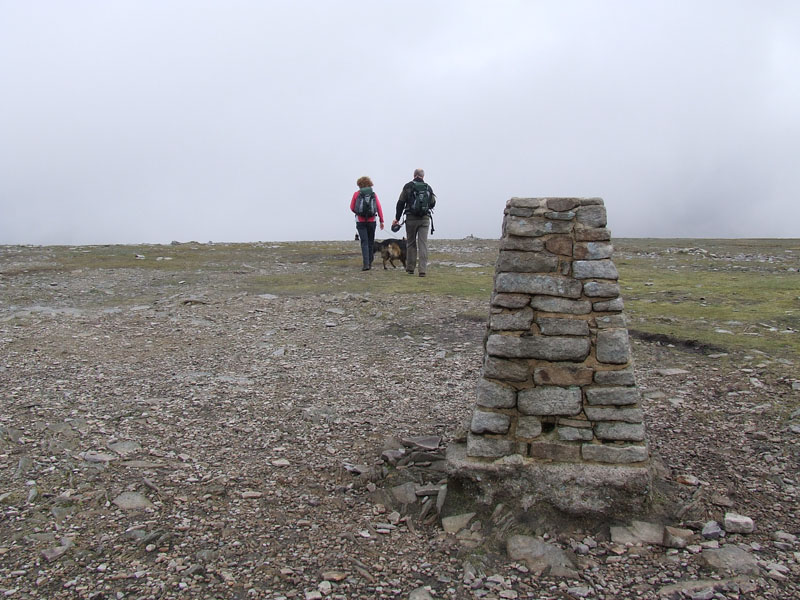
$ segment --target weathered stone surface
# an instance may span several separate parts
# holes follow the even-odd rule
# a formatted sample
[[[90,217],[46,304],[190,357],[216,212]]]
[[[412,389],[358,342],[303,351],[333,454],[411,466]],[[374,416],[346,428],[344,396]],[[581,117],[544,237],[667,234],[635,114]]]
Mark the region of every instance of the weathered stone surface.
[[[578,223],[587,227],[598,228],[605,227],[607,223],[607,215],[605,207],[601,205],[596,205],[592,206],[581,206],[576,211],[576,219]]]
[[[149,499],[143,495],[136,492],[123,492],[114,499],[113,503],[123,510],[141,510],[153,507],[153,505]]]
[[[588,419],[595,421],[623,421],[633,423],[641,423],[643,420],[643,414],[641,408],[621,408],[611,407],[587,406],[583,409]]]
[[[601,282],[593,281],[584,282],[583,291],[586,296],[593,298],[597,297],[606,298],[615,298],[619,297],[620,291],[619,283],[603,281]]]
[[[527,415],[578,415],[581,411],[581,392],[579,387],[564,388],[555,386],[543,386],[519,391],[518,396],[518,407],[521,413]]]
[[[613,247],[610,243],[596,242],[580,242],[575,244],[573,252],[573,258],[577,260],[594,260],[611,258],[613,254]]]
[[[595,424],[594,431],[597,438],[603,440],[636,441],[643,441],[645,437],[644,425],[621,422],[599,422]]]
[[[475,517],[476,513],[474,512],[469,512],[442,518],[442,526],[445,532],[455,534],[467,527],[470,521]]]
[[[549,198],[545,200],[545,205],[549,210],[558,212],[571,211],[579,206],[580,206],[580,200],[575,198]]]
[[[522,308],[530,304],[530,296],[526,294],[512,294],[494,293],[491,302],[492,306],[513,309]]]
[[[621,312],[624,308],[624,303],[623,298],[619,297],[612,300],[594,302],[592,306],[595,311],[600,312]]]
[[[536,209],[530,208],[512,207],[508,207],[504,212],[504,214],[509,215],[528,218],[533,216],[537,212]]]
[[[606,241],[611,239],[611,233],[608,229],[602,228],[590,228],[576,224],[574,233],[576,241]]]
[[[587,428],[591,428],[592,424],[588,420],[582,419],[581,420],[580,416],[576,418],[560,417],[557,420],[558,425],[565,427]]]
[[[648,458],[648,452],[646,446],[615,446],[604,444],[583,444],[581,450],[582,457],[586,460],[607,463],[628,464],[646,461]]]
[[[497,458],[515,453],[515,442],[511,440],[499,438],[491,438],[470,433],[467,437],[467,455],[471,457],[482,458]]]
[[[591,303],[587,300],[572,300],[564,298],[547,296],[534,296],[531,300],[531,306],[536,310],[554,313],[573,314],[577,315],[590,313],[592,309]]]
[[[614,387],[589,387],[585,388],[587,402],[591,405],[627,405],[636,404],[640,399],[640,393],[637,387],[622,387],[616,386]]]
[[[495,331],[512,330],[526,331],[530,329],[533,319],[534,312],[529,306],[522,309],[493,314],[490,317],[490,328]]]
[[[548,211],[544,213],[544,217],[548,219],[567,221],[571,221],[575,217],[575,213],[572,211],[557,212],[555,211]]]
[[[496,272],[552,273],[556,271],[558,266],[558,256],[539,253],[520,251],[507,251],[501,250],[496,265]]]
[[[595,322],[598,329],[606,329],[627,328],[627,320],[625,315],[619,314],[613,315],[605,315],[596,317]]]
[[[618,280],[618,272],[614,264],[611,260],[577,260],[573,262],[573,276],[577,279],[605,279]]]
[[[664,526],[659,524],[636,520],[627,526],[614,526],[610,527],[610,533],[612,542],[616,544],[627,545],[627,544],[636,545],[640,544],[661,545],[663,541],[664,533]]]
[[[540,317],[535,320],[539,326],[541,334],[546,335],[573,335],[588,336],[590,332],[588,322],[582,319],[545,317]]]
[[[580,445],[545,441],[535,441],[530,443],[530,454],[531,458],[551,460],[558,462],[577,462],[581,456],[581,452]]]
[[[578,574],[574,562],[566,552],[558,547],[529,536],[515,535],[509,538],[507,542],[507,554],[511,560],[525,562],[528,568],[535,573],[540,574],[546,571],[552,576],[559,577],[577,578]]]
[[[594,383],[605,385],[626,386],[635,386],[635,374],[632,367],[628,367],[618,370],[599,370],[594,372]]]
[[[550,275],[543,275],[532,273],[498,273],[495,280],[495,290],[499,293],[514,293],[537,294],[575,299],[580,297],[582,292],[582,284],[574,279]]]
[[[594,436],[591,429],[570,427],[560,427],[557,429],[558,439],[565,441],[591,441]]]
[[[664,529],[664,535],[662,544],[667,547],[681,549],[686,548],[695,536],[694,532],[688,529],[678,528],[670,526],[666,526]]]
[[[702,562],[709,568],[721,571],[728,571],[736,574],[753,575],[759,575],[759,567],[756,558],[750,553],[735,545],[727,545],[718,549],[711,549],[703,550],[701,557]]]
[[[531,252],[538,252],[544,249],[544,242],[542,238],[528,237],[519,237],[511,235],[502,239],[500,245],[500,250],[515,250]]]
[[[477,405],[486,408],[512,408],[516,405],[517,399],[517,391],[508,386],[481,378],[478,383],[477,390]]]
[[[596,355],[598,361],[602,363],[615,364],[627,364],[630,360],[630,348],[627,329],[610,329],[597,332]]]
[[[504,359],[490,356],[486,356],[483,369],[483,377],[491,379],[497,379],[506,381],[519,382],[526,381],[530,376],[528,363],[522,360]]]
[[[545,199],[541,198],[532,198],[516,197],[512,197],[507,203],[508,207],[530,208],[534,209],[546,206],[545,203]]]
[[[563,235],[556,235],[558,236],[553,236],[545,240],[544,245],[546,249],[553,254],[567,256],[571,257],[573,253],[573,242],[570,236]]]
[[[487,433],[500,434],[504,434],[508,432],[511,421],[508,415],[498,413],[481,411],[477,410],[473,412],[470,429],[473,433],[480,434]]]
[[[542,427],[541,418],[534,416],[519,416],[516,432],[517,437],[530,439],[538,437],[542,432]]]
[[[593,371],[591,368],[576,365],[564,364],[554,364],[546,366],[534,368],[534,382],[538,385],[552,385],[566,387],[587,385],[591,383]]]
[[[723,526],[727,533],[733,533],[748,534],[754,531],[754,521],[749,517],[732,512],[727,512],[724,516]]]
[[[505,220],[505,233],[509,235],[518,236],[528,236],[537,237],[549,234],[562,234],[571,232],[573,227],[573,223],[566,221],[554,221],[539,217],[524,218],[508,215]]]
[[[589,354],[591,344],[589,339],[576,337],[554,336],[542,336],[520,337],[495,334],[489,336],[486,346],[487,353],[492,356],[511,358],[531,358],[554,361],[583,361]]]

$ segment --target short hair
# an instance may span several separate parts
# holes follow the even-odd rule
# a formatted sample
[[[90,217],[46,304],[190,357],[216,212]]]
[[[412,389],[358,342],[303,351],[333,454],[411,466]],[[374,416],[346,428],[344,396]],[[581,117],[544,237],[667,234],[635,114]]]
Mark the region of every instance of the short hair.
[[[358,178],[357,183],[358,188],[373,187],[373,183],[371,179],[367,176],[363,176]]]
[[[424,178],[425,174],[424,170],[420,168],[418,168],[414,170],[414,175],[415,179],[417,177]]]

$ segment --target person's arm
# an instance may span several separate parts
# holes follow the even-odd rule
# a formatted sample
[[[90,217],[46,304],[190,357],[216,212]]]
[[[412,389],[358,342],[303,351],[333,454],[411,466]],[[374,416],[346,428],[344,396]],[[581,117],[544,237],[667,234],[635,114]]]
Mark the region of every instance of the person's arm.
[[[396,207],[396,211],[395,218],[393,224],[398,223],[406,206],[407,190],[409,184],[406,184],[400,194]]]
[[[359,192],[355,192],[351,200],[350,207],[351,212],[355,213],[355,205],[357,197]]]
[[[382,210],[381,204],[377,195],[376,193],[375,196],[377,208],[380,224],[380,229],[384,229],[384,218]]]

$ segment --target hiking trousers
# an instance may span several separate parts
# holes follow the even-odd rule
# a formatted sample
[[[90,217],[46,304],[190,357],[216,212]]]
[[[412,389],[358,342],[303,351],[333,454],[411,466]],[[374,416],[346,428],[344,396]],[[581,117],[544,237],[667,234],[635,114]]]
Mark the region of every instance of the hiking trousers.
[[[427,240],[430,227],[430,216],[419,217],[406,215],[406,225],[407,248],[406,269],[409,273],[413,273],[417,264],[417,260],[419,260],[419,267],[418,271],[421,275],[427,272],[428,255]]]
[[[370,268],[374,258],[374,245],[376,226],[376,221],[370,222],[357,222],[356,227],[360,241],[362,253],[363,268]]]

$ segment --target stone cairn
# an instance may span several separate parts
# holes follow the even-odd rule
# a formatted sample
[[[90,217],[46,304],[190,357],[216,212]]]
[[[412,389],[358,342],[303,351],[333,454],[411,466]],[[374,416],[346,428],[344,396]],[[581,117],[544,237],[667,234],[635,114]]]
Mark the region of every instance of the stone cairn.
[[[639,391],[635,381],[623,305],[603,201],[597,198],[512,198],[506,205],[481,377],[477,387],[477,400],[467,435],[466,461],[490,462],[520,454],[526,463],[569,463],[583,465],[649,466]]]

